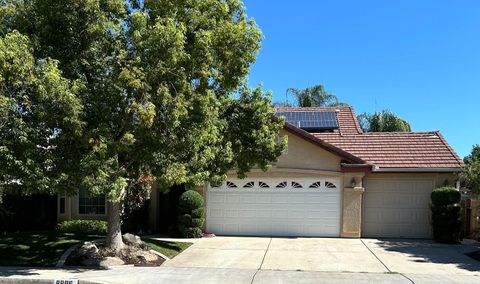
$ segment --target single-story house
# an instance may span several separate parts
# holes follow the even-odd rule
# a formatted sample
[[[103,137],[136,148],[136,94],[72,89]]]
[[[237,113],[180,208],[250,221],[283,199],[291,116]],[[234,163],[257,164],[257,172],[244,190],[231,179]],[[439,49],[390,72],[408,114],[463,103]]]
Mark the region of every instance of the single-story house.
[[[238,179],[233,171],[220,186],[205,185],[201,190],[206,200],[206,231],[221,235],[288,236],[432,238],[430,220],[430,194],[433,189],[444,185],[457,186],[457,173],[462,170],[463,162],[438,131],[424,132],[363,133],[352,107],[326,107],[292,108],[277,108],[277,116],[285,116],[287,122],[279,136],[288,136],[288,147],[269,172],[253,169],[246,179]],[[103,218],[106,211],[104,198],[89,198],[82,192],[76,197],[59,197],[59,220],[86,217]],[[152,225],[157,223],[161,211],[158,200],[163,195],[154,189],[151,200],[150,213]]]

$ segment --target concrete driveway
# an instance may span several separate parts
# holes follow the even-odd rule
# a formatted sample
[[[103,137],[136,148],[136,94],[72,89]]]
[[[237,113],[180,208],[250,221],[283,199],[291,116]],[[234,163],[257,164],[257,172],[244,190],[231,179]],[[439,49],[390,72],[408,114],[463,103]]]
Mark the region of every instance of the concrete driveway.
[[[480,263],[464,255],[464,253],[480,249],[480,244],[464,245],[440,245],[429,241],[411,240],[344,239],[324,238],[282,238],[216,237],[200,240],[180,254],[160,267],[134,267],[130,266],[118,267],[107,270],[75,269],[45,269],[0,267],[0,283],[19,281],[29,283],[52,283],[52,279],[68,278],[97,283],[189,283],[269,284],[274,283],[353,283],[357,284],[378,283],[396,283],[400,284],[423,283],[480,283]]]
[[[428,275],[433,276],[445,281],[451,277],[455,279],[463,279],[461,282],[467,282],[462,276],[468,277],[473,275],[475,282],[480,280],[480,262],[467,257],[465,253],[480,249],[480,245],[476,244],[468,245],[443,245],[421,240],[389,240],[367,239],[313,238],[270,238],[248,237],[216,237],[203,239],[193,245],[175,258],[166,263],[166,267],[233,269],[245,269],[261,271],[260,275],[268,275],[269,271],[291,271],[342,273],[353,273],[398,274],[410,280]]]

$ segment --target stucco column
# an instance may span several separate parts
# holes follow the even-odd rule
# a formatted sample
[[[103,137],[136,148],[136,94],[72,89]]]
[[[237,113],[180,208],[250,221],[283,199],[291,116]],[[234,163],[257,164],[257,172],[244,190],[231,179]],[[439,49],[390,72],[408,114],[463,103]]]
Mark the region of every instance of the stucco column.
[[[362,198],[364,191],[364,187],[345,187],[343,191],[343,220],[342,224],[341,237],[357,238],[361,237],[362,211]]]

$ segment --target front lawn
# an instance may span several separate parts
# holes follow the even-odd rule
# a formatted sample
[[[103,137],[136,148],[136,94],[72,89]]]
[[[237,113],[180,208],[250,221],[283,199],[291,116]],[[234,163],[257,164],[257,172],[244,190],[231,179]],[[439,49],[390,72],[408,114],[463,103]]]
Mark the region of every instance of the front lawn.
[[[56,231],[39,231],[35,232],[31,232],[11,233],[0,236],[0,266],[18,266],[41,267],[54,267],[62,254],[70,247],[78,243],[91,240],[104,239],[106,236],[99,235],[75,233],[67,233]],[[149,239],[143,239],[152,249],[172,258],[190,246],[192,243],[174,242],[168,242]]]
[[[62,254],[72,245],[85,241],[99,239],[103,239],[105,236],[97,235],[66,233],[55,231],[40,231],[38,232],[31,232],[11,233],[0,236],[0,266],[25,266],[48,267],[55,266]]]
[[[142,238],[142,240],[146,243],[154,250],[161,253],[170,258],[174,257],[187,248],[192,245],[192,243],[182,242],[170,242],[155,240],[154,239]]]

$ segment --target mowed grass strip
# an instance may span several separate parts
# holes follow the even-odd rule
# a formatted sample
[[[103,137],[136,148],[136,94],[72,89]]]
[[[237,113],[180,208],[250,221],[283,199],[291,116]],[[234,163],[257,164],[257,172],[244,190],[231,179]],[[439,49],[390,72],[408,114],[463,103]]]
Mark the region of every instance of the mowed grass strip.
[[[36,267],[54,267],[62,254],[71,246],[81,242],[105,238],[105,236],[99,235],[94,235],[75,233],[67,233],[55,231],[40,231],[36,232],[31,232],[11,233],[0,235],[0,266],[13,266]]]

